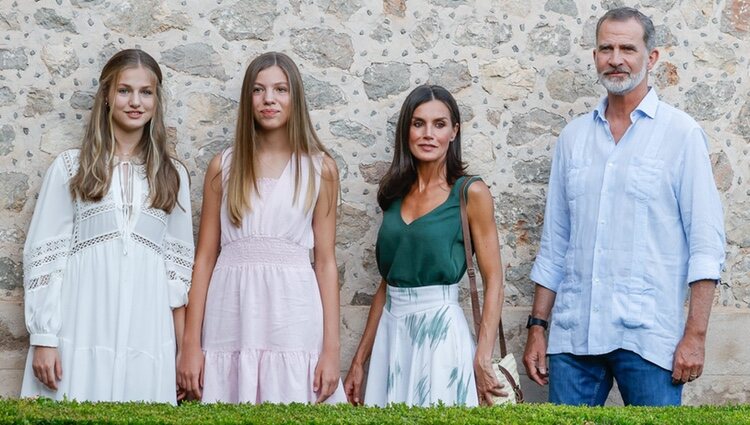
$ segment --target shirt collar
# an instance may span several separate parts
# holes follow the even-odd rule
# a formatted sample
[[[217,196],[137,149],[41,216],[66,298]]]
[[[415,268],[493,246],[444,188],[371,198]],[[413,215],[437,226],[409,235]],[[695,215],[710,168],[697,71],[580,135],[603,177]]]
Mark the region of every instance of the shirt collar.
[[[658,96],[654,87],[650,87],[647,94],[633,112],[633,114],[638,112],[653,119],[655,117],[659,101]],[[606,95],[599,103],[594,111],[594,119],[598,119],[606,122],[605,114],[608,103],[608,99]]]

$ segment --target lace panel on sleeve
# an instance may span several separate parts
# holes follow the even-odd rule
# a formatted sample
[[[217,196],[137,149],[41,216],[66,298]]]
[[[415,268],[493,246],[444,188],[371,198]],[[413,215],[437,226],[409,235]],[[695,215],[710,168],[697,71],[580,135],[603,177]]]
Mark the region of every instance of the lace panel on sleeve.
[[[40,243],[24,253],[24,285],[27,290],[31,290],[46,287],[53,280],[52,278],[61,274],[67,260],[69,253],[71,238],[56,238]]]
[[[194,250],[192,246],[180,240],[171,238],[165,238],[164,243],[164,258],[166,266],[168,278],[171,280],[180,280],[190,289],[194,254]]]

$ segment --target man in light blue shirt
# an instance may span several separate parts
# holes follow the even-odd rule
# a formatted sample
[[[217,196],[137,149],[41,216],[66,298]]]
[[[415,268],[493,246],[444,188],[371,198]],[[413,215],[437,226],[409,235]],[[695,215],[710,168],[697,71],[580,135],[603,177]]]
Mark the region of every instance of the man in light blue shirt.
[[[698,378],[703,370],[706,333],[714,292],[724,260],[723,214],[709,159],[706,135],[692,117],[659,100],[655,90],[649,87],[647,74],[659,58],[652,21],[634,8],[619,8],[608,11],[597,24],[597,44],[593,53],[599,80],[608,93],[595,110],[571,122],[560,135],[554,152],[541,246],[530,276],[536,285],[524,362],[529,377],[540,385],[550,384],[550,403],[603,405],[615,379],[626,405],[680,405],[683,384]],[[544,334],[551,316],[548,347]],[[685,320],[684,306],[689,293],[689,312]],[[545,355],[549,353],[549,375]]]

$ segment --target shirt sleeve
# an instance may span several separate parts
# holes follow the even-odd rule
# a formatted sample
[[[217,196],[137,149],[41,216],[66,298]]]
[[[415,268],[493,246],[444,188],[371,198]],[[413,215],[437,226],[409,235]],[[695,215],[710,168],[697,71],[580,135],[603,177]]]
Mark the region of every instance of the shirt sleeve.
[[[689,245],[688,282],[690,283],[705,279],[718,280],[725,261],[725,239],[722,204],[715,183],[709,158],[707,137],[700,128],[695,128],[689,133],[685,143],[684,160],[681,172],[678,199],[683,227]]]
[[[556,145],[551,168],[545,211],[543,228],[540,245],[530,276],[531,280],[555,292],[564,278],[565,270],[565,256],[568,248],[570,232],[570,217],[565,184],[566,176],[563,144],[565,131],[560,136]]]
[[[63,157],[68,153],[63,153],[52,164],[45,175],[25,243],[23,256],[24,266],[25,320],[30,337],[30,345],[41,346],[57,347],[62,317],[60,301],[64,273],[71,249],[75,207],[68,186],[69,174]]]
[[[188,294],[191,284],[191,278],[194,259],[194,246],[192,222],[192,212],[190,202],[189,179],[186,168],[177,162],[175,165],[179,173],[180,185],[178,196],[178,203],[167,217],[167,228],[163,247],[165,265],[168,279],[169,302],[171,308],[177,308],[186,305],[188,300]]]

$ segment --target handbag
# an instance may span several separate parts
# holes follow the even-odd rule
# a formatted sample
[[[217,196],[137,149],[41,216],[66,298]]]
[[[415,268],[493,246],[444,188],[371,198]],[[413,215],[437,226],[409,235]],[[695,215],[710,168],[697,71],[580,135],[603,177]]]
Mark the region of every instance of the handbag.
[[[501,358],[492,358],[492,367],[498,380],[509,395],[493,397],[493,404],[510,404],[523,403],[524,400],[517,368],[517,363],[513,354],[507,352],[502,320],[501,316],[498,329]],[[466,178],[461,187],[460,198],[460,211],[468,276],[469,280],[473,319],[476,337],[478,338],[481,320],[481,313],[478,292],[476,282],[476,274],[473,261],[472,244],[466,207],[466,189],[472,178]]]

